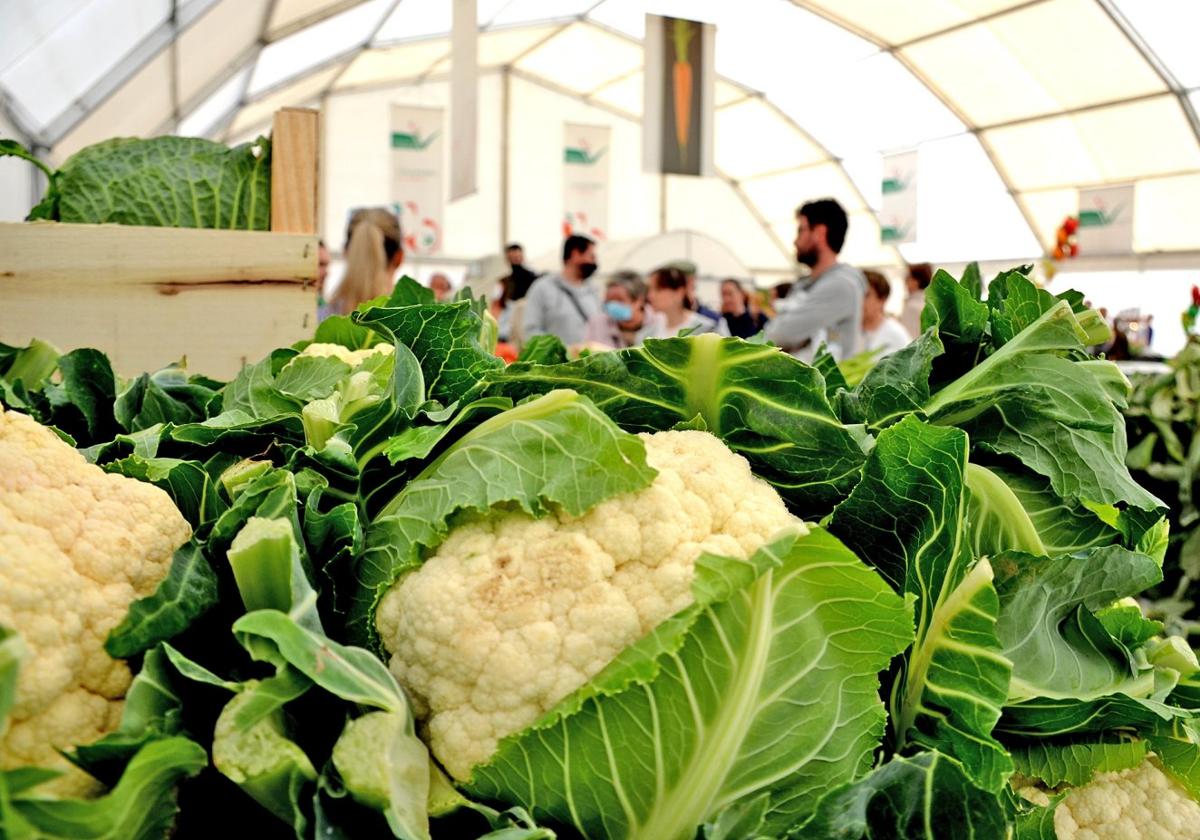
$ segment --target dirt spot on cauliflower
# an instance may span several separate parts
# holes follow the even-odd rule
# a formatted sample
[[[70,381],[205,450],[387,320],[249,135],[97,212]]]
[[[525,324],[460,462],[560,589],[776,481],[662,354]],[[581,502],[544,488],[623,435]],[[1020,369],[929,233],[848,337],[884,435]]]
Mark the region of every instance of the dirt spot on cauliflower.
[[[795,523],[774,488],[752,475],[748,463],[707,432],[683,431],[642,435],[649,462],[659,473],[643,491],[611,498],[577,519],[564,513],[536,520],[517,512],[460,524],[424,565],[391,588],[377,610],[377,626],[391,658],[390,669],[409,692],[425,724],[434,753],[459,780],[492,755],[502,737],[525,728],[608,664],[619,652],[690,602],[695,560],[704,552],[747,558],[782,528]]]

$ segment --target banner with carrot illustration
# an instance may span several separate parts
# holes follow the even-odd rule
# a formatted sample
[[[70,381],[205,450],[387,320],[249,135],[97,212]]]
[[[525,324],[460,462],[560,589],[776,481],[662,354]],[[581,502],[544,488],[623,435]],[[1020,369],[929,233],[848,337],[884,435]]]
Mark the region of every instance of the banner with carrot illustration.
[[[647,15],[646,64],[647,87],[645,124],[647,169],[663,173],[685,175],[712,175],[711,154],[714,26],[696,21]]]

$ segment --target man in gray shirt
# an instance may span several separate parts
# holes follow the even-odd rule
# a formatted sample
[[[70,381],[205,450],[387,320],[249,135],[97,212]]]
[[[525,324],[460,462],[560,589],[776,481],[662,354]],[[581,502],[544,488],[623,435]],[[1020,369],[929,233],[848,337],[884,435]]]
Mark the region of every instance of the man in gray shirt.
[[[766,338],[793,354],[808,349],[810,354],[812,341],[824,330],[831,355],[840,360],[851,357],[861,350],[861,322],[866,281],[861,270],[837,261],[848,227],[847,214],[835,199],[823,199],[806,203],[797,210],[797,236],[795,242],[797,259],[812,269],[803,305],[782,308],[766,327]]]
[[[534,282],[526,296],[522,320],[522,334],[525,339],[542,334],[554,334],[569,347],[584,342],[588,322],[600,312],[601,307],[598,293],[587,281],[596,271],[595,242],[586,236],[572,235],[565,240],[563,250],[563,267],[561,273],[544,275]]]

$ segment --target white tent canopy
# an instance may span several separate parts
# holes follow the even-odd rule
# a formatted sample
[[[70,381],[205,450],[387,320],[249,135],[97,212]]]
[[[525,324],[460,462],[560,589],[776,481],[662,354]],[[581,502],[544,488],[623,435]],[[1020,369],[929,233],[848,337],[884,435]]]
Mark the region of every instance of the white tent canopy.
[[[794,207],[806,198],[833,195],[852,213],[845,259],[867,265],[911,260],[1028,259],[1048,249],[1061,218],[1075,210],[1077,186],[1133,183],[1138,203],[1132,245],[1141,264],[1163,253],[1193,263],[1200,246],[1200,54],[1191,43],[1200,27],[1200,4],[1190,0],[777,0],[644,2],[622,0],[479,0],[480,192],[447,206],[446,252],[464,260],[495,252],[504,239],[520,239],[532,254],[553,249],[561,216],[561,159],[562,120],[613,126],[611,237],[639,238],[682,227],[730,244],[740,262],[757,274],[789,272]],[[80,147],[110,136],[180,132],[236,141],[265,129],[273,110],[285,105],[316,105],[326,111],[325,232],[336,245],[348,207],[388,201],[387,104],[447,104],[450,3],[438,0],[13,0],[0,5],[0,133],[15,135],[59,163]],[[718,179],[659,178],[641,173],[642,37],[646,11],[700,18],[717,24],[716,162]],[[918,241],[896,250],[879,245],[881,153],[913,148],[920,153]],[[33,201],[27,165],[0,160],[0,214],[15,218]]]
[[[596,248],[598,264],[610,269],[624,268],[636,271],[644,275],[673,261],[685,260],[696,264],[701,272],[701,279],[720,280],[726,278],[750,280],[751,272],[724,243],[702,233],[689,230],[675,230],[644,238],[602,242]],[[552,264],[555,255],[546,254],[542,260],[542,264]]]

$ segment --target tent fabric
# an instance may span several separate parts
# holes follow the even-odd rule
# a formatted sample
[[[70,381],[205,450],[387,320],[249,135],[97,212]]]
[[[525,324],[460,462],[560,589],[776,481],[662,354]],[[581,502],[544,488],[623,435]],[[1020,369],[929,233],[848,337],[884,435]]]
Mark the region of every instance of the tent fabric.
[[[671,178],[664,187],[646,179],[631,151],[613,181],[626,236],[643,237],[667,228],[694,228],[730,243],[751,270],[789,270],[794,208],[805,198],[834,194],[853,217],[847,258],[865,264],[1035,257],[1049,248],[1062,217],[1075,210],[1077,187],[1132,183],[1136,194],[1135,255],[1200,251],[1200,229],[1183,221],[1200,215],[1200,55],[1191,43],[1200,26],[1200,5],[1191,0],[815,0],[657,0],[478,0],[480,84],[501,99],[509,89],[509,122],[610,121],[631,137],[641,120],[644,17],[646,11],[699,18],[717,24],[715,159],[719,177],[710,183]],[[360,102],[445,102],[451,4],[436,0],[14,0],[0,5],[0,124],[59,164],[78,148],[109,136],[182,132],[231,141],[265,130],[274,110],[285,105],[320,105],[330,114],[357,115]],[[918,240],[896,249],[879,245],[882,153],[916,148],[920,152]],[[509,200],[508,213],[490,212],[490,233],[461,236],[460,246],[495,248],[507,216],[515,221],[524,207]],[[480,200],[448,205],[449,221],[480,205]],[[334,229],[346,207],[327,206],[326,227]],[[29,178],[4,161],[3,183]],[[560,215],[555,193],[543,201],[545,214]],[[499,126],[504,116],[496,104],[489,117]],[[329,140],[326,160],[344,151]],[[507,164],[537,176],[525,162]],[[509,136],[509,154],[524,155]]]

